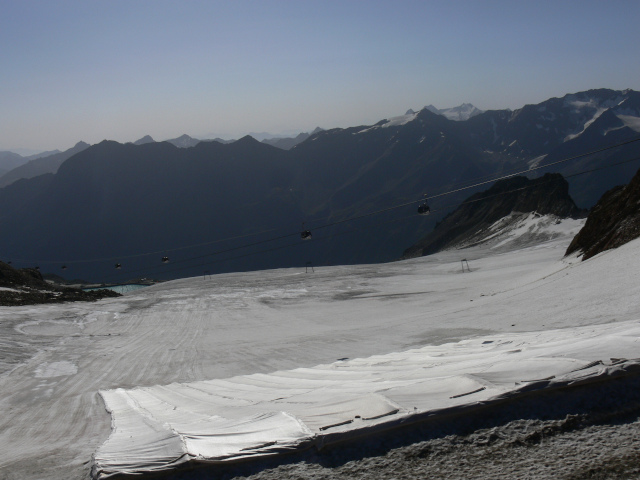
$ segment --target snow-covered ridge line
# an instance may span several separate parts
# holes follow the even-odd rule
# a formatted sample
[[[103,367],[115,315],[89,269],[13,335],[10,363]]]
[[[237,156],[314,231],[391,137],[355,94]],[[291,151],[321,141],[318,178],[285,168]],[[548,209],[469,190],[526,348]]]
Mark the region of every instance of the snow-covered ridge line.
[[[480,240],[480,242],[498,241],[490,247],[495,249],[504,247],[510,243],[516,243],[520,246],[534,244],[564,236],[571,237],[575,236],[585,223],[585,219],[562,219],[554,215],[541,215],[536,212],[521,213],[512,211],[512,214],[499,220],[490,227],[488,236]]]
[[[483,112],[471,104],[466,103],[457,107],[442,109],[438,109],[432,105],[424,107],[423,110],[428,110],[438,115],[441,115],[452,121],[464,121]],[[373,126],[368,127],[353,134],[364,133],[377,128],[385,128],[405,125],[406,124],[416,119],[419,112],[416,112],[410,109],[403,115],[393,117],[384,120]]]

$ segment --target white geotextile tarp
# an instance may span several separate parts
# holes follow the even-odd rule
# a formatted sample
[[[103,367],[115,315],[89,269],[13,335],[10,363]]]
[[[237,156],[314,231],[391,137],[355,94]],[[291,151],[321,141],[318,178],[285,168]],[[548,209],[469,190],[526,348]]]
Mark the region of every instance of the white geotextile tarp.
[[[640,349],[640,321],[486,337],[307,368],[181,384],[100,391],[112,418],[112,433],[108,440],[95,454],[95,473],[100,479],[121,473],[139,473],[170,469],[186,461],[215,462],[238,460],[322,444],[330,436],[333,442],[369,427],[389,425],[408,418],[516,396],[525,391],[584,382],[639,366],[639,362],[623,358],[636,358]]]

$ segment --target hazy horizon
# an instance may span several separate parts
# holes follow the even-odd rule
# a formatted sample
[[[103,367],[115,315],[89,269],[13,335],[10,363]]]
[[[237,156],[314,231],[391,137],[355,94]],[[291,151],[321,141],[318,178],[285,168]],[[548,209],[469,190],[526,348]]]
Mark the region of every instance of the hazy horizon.
[[[640,3],[624,0],[609,2],[581,1],[521,3],[500,0],[481,2],[466,0],[444,4],[434,1],[366,2],[345,1],[309,2],[195,1],[186,3],[154,1],[88,3],[72,0],[56,2],[0,0],[0,20],[2,109],[0,124],[0,150],[23,151],[66,150],[81,140],[93,145],[105,139],[131,143],[147,134],[160,141],[186,134],[196,138],[239,138],[254,131],[285,135],[325,128],[366,125],[432,104],[441,109],[471,103],[482,110],[516,108],[579,91],[597,88],[640,90],[640,64],[634,61],[640,36],[634,24],[640,13]]]

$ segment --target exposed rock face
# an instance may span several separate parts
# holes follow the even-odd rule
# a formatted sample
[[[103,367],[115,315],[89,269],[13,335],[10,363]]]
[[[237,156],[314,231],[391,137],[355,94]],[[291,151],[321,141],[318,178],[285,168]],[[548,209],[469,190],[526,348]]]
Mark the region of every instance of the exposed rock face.
[[[568,194],[568,183],[561,174],[548,174],[532,181],[524,177],[514,177],[497,182],[487,190],[469,197],[454,211],[437,224],[433,231],[415,245],[405,250],[403,257],[408,258],[427,255],[458,245],[469,246],[477,242],[497,221],[512,216],[513,211],[522,214],[536,212],[538,216],[547,215],[554,215],[559,218],[578,218],[585,215],[586,211],[579,209]]]
[[[583,254],[582,259],[585,260],[606,250],[616,248],[640,236],[640,169],[628,185],[616,187],[606,192],[590,212],[585,225],[567,248],[567,255],[580,250]]]
[[[69,301],[93,301],[103,298],[120,296],[120,294],[110,290],[99,290],[87,292],[78,289],[66,287],[61,287],[46,282],[39,271],[35,269],[23,269],[17,270],[4,262],[0,262],[0,306],[11,306],[28,305],[44,303],[57,303]]]

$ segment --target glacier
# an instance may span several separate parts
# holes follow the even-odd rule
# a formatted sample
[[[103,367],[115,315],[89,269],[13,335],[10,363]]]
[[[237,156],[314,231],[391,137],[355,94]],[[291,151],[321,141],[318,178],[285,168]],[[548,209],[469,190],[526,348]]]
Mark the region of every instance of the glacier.
[[[524,247],[512,237],[540,227],[540,220],[531,218],[510,233],[510,241],[498,249],[485,245],[387,264],[316,267],[314,273],[304,273],[304,268],[236,273],[171,281],[98,302],[0,308],[0,338],[3,354],[0,369],[0,444],[0,473],[20,478],[109,477],[121,474],[151,474],[193,464],[221,464],[271,457],[298,450],[314,449],[455,411],[474,416],[481,405],[510,401],[524,394],[598,382],[609,377],[636,374],[640,339],[640,240],[581,262],[579,257],[563,254],[577,227],[573,222],[550,223],[548,240]],[[472,271],[460,269],[463,258]]]

